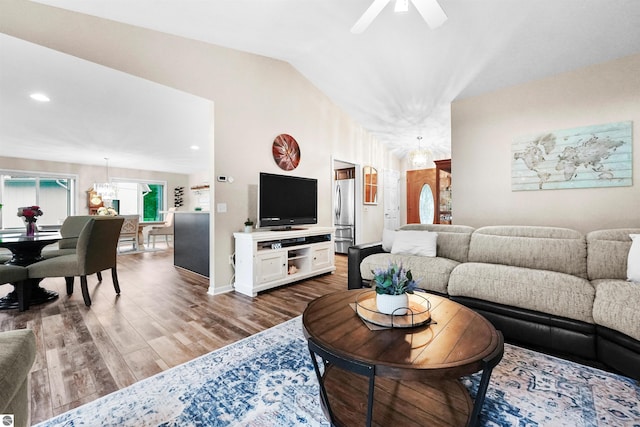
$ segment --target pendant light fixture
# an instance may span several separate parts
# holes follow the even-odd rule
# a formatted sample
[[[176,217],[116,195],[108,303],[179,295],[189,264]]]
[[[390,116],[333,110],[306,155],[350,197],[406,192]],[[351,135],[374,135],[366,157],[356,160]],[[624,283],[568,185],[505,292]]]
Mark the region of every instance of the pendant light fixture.
[[[94,191],[100,195],[103,200],[112,200],[116,198],[116,192],[117,188],[112,184],[110,182],[109,177],[109,173],[108,158],[105,158],[106,164],[106,182],[102,183],[94,183],[93,185]]]
[[[409,160],[412,165],[417,169],[422,169],[426,168],[428,164],[432,163],[433,157],[432,152],[426,148],[422,149],[421,144],[422,136],[418,136],[418,149],[417,149],[409,153]]]

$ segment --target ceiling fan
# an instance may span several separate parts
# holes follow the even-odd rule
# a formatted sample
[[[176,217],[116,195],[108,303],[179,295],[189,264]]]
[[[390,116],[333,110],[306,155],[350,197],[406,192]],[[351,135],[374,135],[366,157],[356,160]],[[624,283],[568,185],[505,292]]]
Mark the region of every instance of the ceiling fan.
[[[437,0],[410,0],[413,4],[432,30],[438,28],[448,19],[444,11]],[[351,29],[351,33],[359,34],[365,31],[366,29],[391,0],[374,0],[373,2]],[[395,8],[395,12],[408,11],[408,4],[409,0],[396,0]]]

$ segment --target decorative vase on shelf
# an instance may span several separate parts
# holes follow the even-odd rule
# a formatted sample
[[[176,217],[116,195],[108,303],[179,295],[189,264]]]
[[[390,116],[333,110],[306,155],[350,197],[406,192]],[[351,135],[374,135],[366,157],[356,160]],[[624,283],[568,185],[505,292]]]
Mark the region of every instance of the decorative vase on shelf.
[[[404,293],[405,294],[396,295],[376,294],[376,303],[378,311],[385,314],[394,315],[404,315],[407,313],[408,301],[408,294]]]

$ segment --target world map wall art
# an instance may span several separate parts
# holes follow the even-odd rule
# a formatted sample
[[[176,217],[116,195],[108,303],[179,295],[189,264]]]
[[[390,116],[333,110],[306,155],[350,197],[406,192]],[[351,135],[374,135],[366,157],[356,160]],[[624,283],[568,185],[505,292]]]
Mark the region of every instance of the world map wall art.
[[[517,138],[512,145],[512,191],[559,189],[570,189],[598,187],[632,186],[632,121],[621,122],[554,131],[533,136]]]

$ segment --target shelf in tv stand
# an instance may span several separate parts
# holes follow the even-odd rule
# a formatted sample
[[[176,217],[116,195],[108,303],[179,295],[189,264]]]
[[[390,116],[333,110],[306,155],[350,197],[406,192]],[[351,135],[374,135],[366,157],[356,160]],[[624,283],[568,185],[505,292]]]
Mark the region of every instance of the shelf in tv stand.
[[[258,231],[250,233],[234,233],[235,245],[236,275],[235,290],[243,294],[254,297],[258,292],[318,275],[335,271],[334,252],[334,227],[309,227],[308,228],[282,231]]]

